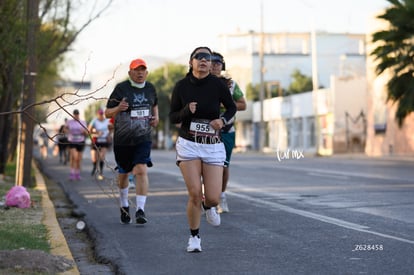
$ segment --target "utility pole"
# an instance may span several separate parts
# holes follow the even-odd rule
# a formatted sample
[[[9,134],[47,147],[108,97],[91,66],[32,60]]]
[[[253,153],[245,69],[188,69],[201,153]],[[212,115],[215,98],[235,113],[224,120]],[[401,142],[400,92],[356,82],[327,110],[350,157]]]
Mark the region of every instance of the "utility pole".
[[[35,91],[35,82],[37,67],[36,49],[37,47],[36,39],[39,27],[38,11],[39,7],[39,0],[27,0],[27,61],[25,67],[23,88],[22,91],[21,112],[19,117],[20,121],[19,125],[18,152],[16,170],[16,179],[15,184],[17,185],[32,186],[31,167],[33,152],[33,135],[34,123],[33,119],[34,115]]]
[[[260,89],[259,94],[260,108],[259,141],[259,146],[258,150],[263,151],[265,139],[265,134],[264,111],[264,95],[265,91],[264,76],[264,38],[263,7],[263,1],[261,1],[261,5],[260,28],[260,47],[259,51],[260,69]]]
[[[315,118],[314,124],[315,122],[315,141],[316,155],[320,155],[320,136],[321,132],[319,120],[318,96],[318,92],[319,86],[318,81],[318,77],[317,54],[317,48],[316,33],[314,24],[313,23],[311,34],[311,40],[312,48],[311,46],[312,54],[312,83],[313,89],[312,94],[313,106],[314,120]]]

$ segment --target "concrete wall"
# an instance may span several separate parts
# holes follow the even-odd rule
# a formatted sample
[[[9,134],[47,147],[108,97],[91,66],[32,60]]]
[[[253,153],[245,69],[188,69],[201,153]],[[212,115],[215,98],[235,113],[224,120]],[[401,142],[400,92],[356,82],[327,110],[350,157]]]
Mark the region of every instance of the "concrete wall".
[[[334,104],[333,106],[334,118],[333,149],[334,153],[357,152],[363,152],[365,147],[366,139],[367,100],[367,83],[366,78],[361,76],[362,77],[349,77],[345,78],[331,77],[331,90],[333,91],[334,99]]]

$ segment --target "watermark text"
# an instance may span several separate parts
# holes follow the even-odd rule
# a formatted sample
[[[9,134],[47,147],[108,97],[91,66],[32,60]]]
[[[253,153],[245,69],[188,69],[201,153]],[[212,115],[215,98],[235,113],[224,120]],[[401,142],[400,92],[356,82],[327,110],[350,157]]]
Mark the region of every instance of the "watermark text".
[[[300,159],[304,158],[304,154],[303,150],[293,149],[288,148],[286,151],[281,151],[280,152],[279,147],[276,152],[278,161],[281,162],[282,160],[295,159],[297,160]]]

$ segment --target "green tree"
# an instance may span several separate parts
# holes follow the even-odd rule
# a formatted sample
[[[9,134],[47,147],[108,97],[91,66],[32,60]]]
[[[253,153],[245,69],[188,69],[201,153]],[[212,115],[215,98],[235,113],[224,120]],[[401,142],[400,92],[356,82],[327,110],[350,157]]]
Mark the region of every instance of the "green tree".
[[[246,87],[245,95],[247,100],[258,101],[259,101],[260,97],[260,84],[256,84],[254,85],[250,82]],[[265,99],[268,98],[278,97],[280,92],[284,93],[284,90],[278,86],[272,85],[274,83],[265,83],[265,87],[264,91],[265,95]],[[281,89],[281,91],[278,90]]]
[[[16,114],[20,112],[19,108],[32,108],[35,102],[31,102],[28,106],[22,106],[21,95],[26,66],[29,56],[35,56],[37,66],[35,80],[36,88],[34,92],[36,100],[44,98],[51,98],[54,94],[53,84],[59,77],[58,72],[63,63],[63,54],[67,52],[80,33],[110,7],[112,0],[101,2],[98,9],[95,4],[84,23],[77,22],[80,27],[76,28],[72,21],[73,15],[79,8],[83,8],[83,4],[90,3],[89,1],[79,1],[76,7],[71,6],[74,1],[66,0],[40,0],[38,18],[40,28],[36,28],[35,38],[36,42],[36,48],[28,48],[27,30],[34,23],[27,20],[27,12],[29,3],[34,4],[29,0],[8,0],[0,2],[0,38],[2,42],[0,46],[0,164],[0,174],[4,174],[5,164],[10,156],[15,156],[18,125]],[[33,136],[33,127],[28,127],[23,133],[28,137]],[[38,111],[44,108],[37,107]],[[30,50],[33,54],[29,55]],[[40,123],[37,119],[35,122]]]
[[[10,111],[17,106],[17,102],[21,88],[24,66],[24,60],[21,56],[25,56],[25,34],[26,26],[23,20],[16,20],[16,18],[24,18],[25,14],[25,9],[19,5],[18,1],[0,1],[0,39],[2,42],[0,46],[0,113]],[[16,140],[17,134],[17,117],[10,113],[6,113],[0,116],[0,174],[4,174],[6,161],[8,156],[14,156],[14,152],[10,153],[10,147],[14,146],[18,143],[10,143],[9,140]]]
[[[312,78],[305,75],[300,72],[301,71],[297,69],[292,72],[291,76],[293,79],[287,90],[280,87],[280,84],[277,82],[265,82],[265,98],[269,98],[281,96],[287,96],[289,95],[311,91],[313,86],[312,83]],[[260,84],[255,84],[249,83],[246,88],[246,99],[254,101],[258,101],[260,97],[259,95],[260,91]],[[277,85],[274,84],[277,83]]]
[[[391,4],[384,13],[376,17],[386,21],[390,26],[385,30],[379,31],[373,34],[372,41],[378,44],[370,54],[372,55],[377,62],[376,69],[376,73],[379,75],[385,72],[391,74],[387,84],[387,89],[388,93],[387,100],[397,103],[396,119],[400,127],[401,127],[405,119],[410,113],[414,111],[414,56],[414,0],[388,0]]]
[[[313,88],[312,82],[312,78],[305,75],[300,72],[300,70],[296,69],[292,72],[291,76],[293,80],[289,86],[287,90],[286,96],[287,95],[289,95],[312,91],[312,86]]]
[[[247,100],[258,101],[259,99],[259,97],[260,85],[256,84],[256,85],[251,84],[253,83],[249,83],[246,87],[246,98]]]
[[[184,77],[186,73],[187,67],[183,65],[168,63],[164,66],[159,68],[151,72],[147,78],[149,82],[153,83],[157,90],[159,113],[159,117],[160,121],[157,129],[163,129],[164,134],[165,138],[170,136],[170,128],[169,115],[171,94],[176,82]]]
[[[105,107],[107,102],[106,98],[105,100],[97,100],[93,103],[88,106],[84,112],[85,119],[87,123],[89,123],[96,117],[98,109],[105,109]]]

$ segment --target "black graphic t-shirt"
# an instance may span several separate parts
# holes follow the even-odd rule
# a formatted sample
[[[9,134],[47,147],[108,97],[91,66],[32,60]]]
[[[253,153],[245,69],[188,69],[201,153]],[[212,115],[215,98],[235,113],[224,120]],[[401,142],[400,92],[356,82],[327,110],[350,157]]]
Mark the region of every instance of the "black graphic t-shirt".
[[[151,141],[151,130],[150,121],[153,115],[152,112],[152,108],[158,104],[158,100],[155,88],[151,83],[146,82],[144,87],[140,88],[132,86],[129,80],[127,80],[116,85],[107,103],[107,108],[115,108],[124,97],[129,105],[129,109],[125,111],[118,113],[115,118],[114,129],[114,137],[113,141],[114,145],[135,145],[145,141]]]

